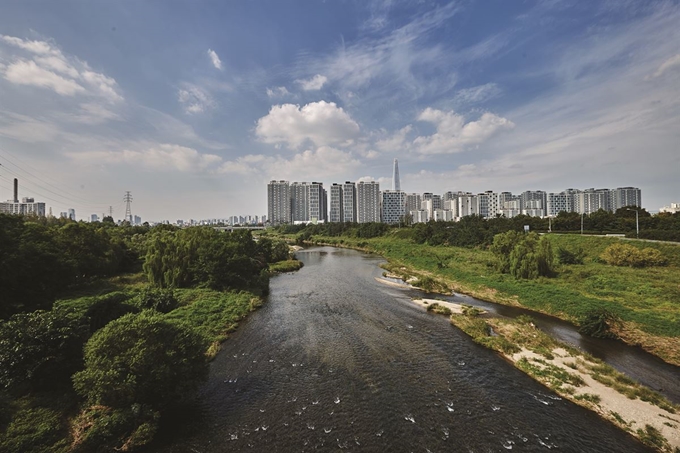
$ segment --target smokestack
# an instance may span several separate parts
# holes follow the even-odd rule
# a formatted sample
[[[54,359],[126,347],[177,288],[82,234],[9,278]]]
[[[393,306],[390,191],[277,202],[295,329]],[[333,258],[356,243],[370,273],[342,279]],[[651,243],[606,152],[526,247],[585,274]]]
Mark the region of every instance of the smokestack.
[[[18,179],[16,178],[14,178],[14,203],[18,203],[19,202],[18,195]]]

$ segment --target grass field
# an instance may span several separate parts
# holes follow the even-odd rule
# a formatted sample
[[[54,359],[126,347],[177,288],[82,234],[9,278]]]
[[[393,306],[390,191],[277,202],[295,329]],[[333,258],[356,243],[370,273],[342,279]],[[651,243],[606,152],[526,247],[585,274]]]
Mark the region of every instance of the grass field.
[[[680,245],[631,241],[625,242],[640,248],[650,247],[660,250],[668,262],[668,266],[645,268],[616,267],[604,263],[599,257],[606,247],[621,240],[616,238],[548,234],[554,251],[560,247],[574,251],[580,248],[584,253],[584,264],[572,265],[557,265],[557,276],[553,278],[540,278],[536,280],[518,280],[507,274],[501,274],[495,270],[493,254],[486,249],[420,245],[399,237],[398,231],[387,236],[370,239],[313,236],[310,241],[340,246],[359,248],[377,253],[389,260],[388,269],[398,274],[425,277],[441,283],[452,290],[485,300],[512,305],[518,305],[567,320],[577,324],[581,316],[594,309],[604,308],[618,315],[623,321],[616,331],[628,344],[637,344],[670,363],[680,365],[680,265]]]

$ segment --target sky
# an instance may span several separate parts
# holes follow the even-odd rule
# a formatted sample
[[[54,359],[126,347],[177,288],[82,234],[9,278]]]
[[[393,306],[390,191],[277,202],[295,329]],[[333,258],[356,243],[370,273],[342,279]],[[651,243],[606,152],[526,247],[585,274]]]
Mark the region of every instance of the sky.
[[[560,1],[313,0],[191,1],[187,0],[89,1],[6,0],[0,6],[0,199],[12,199],[12,179],[19,177],[20,197],[34,197],[58,213],[74,207],[78,219],[112,211],[115,219],[123,218],[125,191],[132,192],[132,214],[149,221],[220,218],[267,214],[266,183],[271,180],[338,182],[377,180],[383,189],[390,189],[393,159],[399,159],[402,190],[409,192],[508,191],[640,187],[643,207],[653,212],[680,199],[680,5],[679,1]]]

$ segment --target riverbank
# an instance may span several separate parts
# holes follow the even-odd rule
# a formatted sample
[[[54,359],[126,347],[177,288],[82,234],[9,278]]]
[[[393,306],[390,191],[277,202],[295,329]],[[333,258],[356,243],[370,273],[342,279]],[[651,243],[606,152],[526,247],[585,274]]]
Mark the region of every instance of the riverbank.
[[[554,250],[562,249],[583,252],[583,264],[558,264],[556,278],[541,278],[534,280],[520,280],[494,270],[494,256],[486,249],[442,246],[430,246],[402,238],[403,232],[397,230],[383,237],[371,238],[312,236],[305,243],[350,248],[381,255],[388,261],[383,267],[404,280],[413,279],[413,285],[430,292],[465,294],[486,301],[525,308],[562,319],[576,325],[589,312],[603,308],[615,314],[622,320],[612,330],[626,344],[638,346],[669,363],[680,366],[680,305],[674,302],[680,299],[680,286],[676,283],[680,265],[680,246],[667,244],[655,245],[668,260],[668,267],[636,268],[611,266],[603,263],[599,257],[607,246],[620,241],[616,238],[548,235]],[[285,236],[289,241],[295,241],[295,236]]]
[[[638,438],[644,443],[663,452],[680,453],[680,407],[671,403],[657,393],[636,383],[606,364],[567,345],[559,343],[538,329],[528,317],[515,320],[492,318],[479,318],[473,315],[466,315],[461,312],[450,315],[451,323],[465,332],[476,342],[497,351],[512,364],[566,399],[591,410]]]

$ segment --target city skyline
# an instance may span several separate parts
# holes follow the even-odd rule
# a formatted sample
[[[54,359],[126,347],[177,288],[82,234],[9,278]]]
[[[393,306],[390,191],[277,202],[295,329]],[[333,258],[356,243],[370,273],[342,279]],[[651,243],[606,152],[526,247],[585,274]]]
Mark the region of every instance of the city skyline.
[[[133,210],[147,220],[224,218],[237,214],[261,215],[268,209],[260,188],[273,179],[334,182],[374,180],[390,188],[393,159],[399,159],[401,187],[412,193],[505,189],[517,193],[532,187],[555,193],[570,187],[640,187],[645,193],[644,205],[651,213],[680,200],[677,145],[680,141],[680,52],[680,4],[662,1],[598,2],[465,2],[429,0],[425,2],[354,1],[289,4],[268,0],[241,3],[83,2],[68,0],[61,2],[8,2],[0,19],[0,200],[11,198],[13,177],[22,180],[22,195],[44,202],[57,213],[74,208],[79,220],[114,209],[114,217],[124,217],[123,193],[129,190],[135,195]]]

